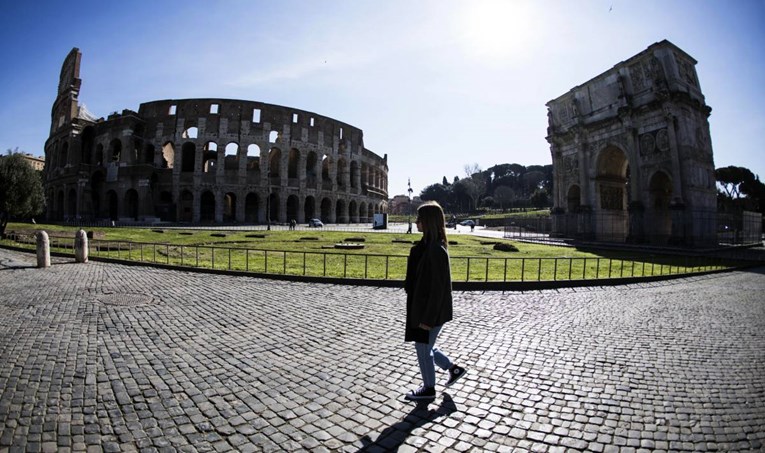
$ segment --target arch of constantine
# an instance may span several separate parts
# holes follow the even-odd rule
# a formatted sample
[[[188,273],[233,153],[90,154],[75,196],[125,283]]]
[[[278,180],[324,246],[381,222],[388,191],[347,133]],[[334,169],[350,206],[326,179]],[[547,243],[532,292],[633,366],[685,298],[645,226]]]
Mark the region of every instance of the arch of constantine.
[[[304,222],[313,217],[331,223],[371,222],[374,212],[387,212],[387,155],[380,157],[364,147],[362,130],[337,120],[294,108],[244,100],[212,99],[159,100],[141,104],[138,112],[127,110],[97,119],[77,102],[81,81],[79,77],[81,54],[75,47],[62,65],[58,95],[52,109],[51,131],[45,146],[46,172],[46,194],[49,220],[81,219],[86,220],[106,219],[143,222],[160,221],[227,223]]]
[[[554,169],[553,233],[564,236],[605,241],[661,244],[700,245],[716,243],[716,189],[713,158],[708,119],[712,109],[705,104],[695,69],[696,61],[678,47],[665,40],[652,45],[642,52],[547,103],[549,123],[548,134]]]

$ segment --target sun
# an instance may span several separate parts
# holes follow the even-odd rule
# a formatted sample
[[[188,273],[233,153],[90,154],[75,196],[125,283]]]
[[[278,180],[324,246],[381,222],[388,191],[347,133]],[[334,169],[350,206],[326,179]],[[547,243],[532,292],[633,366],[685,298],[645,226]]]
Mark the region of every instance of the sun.
[[[456,19],[460,30],[461,43],[467,53],[472,56],[483,59],[492,59],[505,60],[519,54],[528,44],[533,28],[531,4],[524,1],[510,0],[476,0],[465,3],[465,8]]]

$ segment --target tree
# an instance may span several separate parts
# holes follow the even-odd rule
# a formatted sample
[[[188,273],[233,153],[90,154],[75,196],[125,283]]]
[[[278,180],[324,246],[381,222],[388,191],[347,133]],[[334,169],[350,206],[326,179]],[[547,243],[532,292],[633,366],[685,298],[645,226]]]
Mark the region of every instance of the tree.
[[[0,158],[0,237],[5,237],[5,230],[10,217],[26,218],[35,216],[43,212],[45,205],[42,177],[26,162],[21,154],[9,151],[8,156]]]
[[[744,167],[729,166],[716,169],[715,174],[718,185],[718,199],[723,207],[730,207],[740,209],[750,209],[757,210],[765,207],[765,186],[760,182],[759,177],[755,175],[748,169]]]
[[[500,205],[500,207],[504,212],[511,203],[515,201],[516,197],[515,191],[511,187],[507,186],[498,186],[494,191],[494,201]]]
[[[523,175],[524,187],[524,193],[530,197],[540,186],[544,179],[544,172],[537,170],[531,170],[533,171],[528,171]]]
[[[477,208],[477,202],[480,195],[478,186],[472,178],[465,178],[453,184],[453,191],[457,198],[468,198],[468,212],[476,208]]]
[[[425,201],[436,201],[444,207],[448,206],[448,202],[450,197],[450,191],[445,185],[441,184],[433,184],[426,187],[422,190],[420,194],[420,198]]]
[[[545,207],[549,205],[549,194],[545,188],[539,188],[535,190],[530,199],[532,206],[540,208]]]

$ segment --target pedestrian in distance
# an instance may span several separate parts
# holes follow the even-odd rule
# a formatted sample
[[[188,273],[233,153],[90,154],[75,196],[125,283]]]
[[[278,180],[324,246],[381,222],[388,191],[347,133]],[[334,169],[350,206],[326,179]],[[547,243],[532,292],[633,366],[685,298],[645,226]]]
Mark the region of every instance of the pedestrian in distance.
[[[453,319],[452,300],[452,284],[444,213],[442,208],[437,202],[427,202],[418,207],[416,222],[418,231],[423,233],[421,241],[412,247],[407,263],[405,290],[407,295],[405,341],[414,343],[423,385],[404,396],[408,400],[426,400],[435,398],[435,365],[449,374],[444,387],[452,385],[465,374],[465,369],[453,363],[450,358],[435,346],[435,342],[445,323]]]

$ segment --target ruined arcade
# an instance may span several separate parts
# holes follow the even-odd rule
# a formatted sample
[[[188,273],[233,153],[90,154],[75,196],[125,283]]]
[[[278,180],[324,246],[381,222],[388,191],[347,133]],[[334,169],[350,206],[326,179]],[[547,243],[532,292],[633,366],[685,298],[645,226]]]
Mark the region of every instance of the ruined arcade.
[[[716,193],[713,158],[708,119],[712,109],[706,105],[695,70],[696,60],[665,39],[652,45],[642,52],[547,103],[549,120],[548,135],[555,173],[553,232],[559,235],[603,241],[682,245],[691,246],[714,244],[716,240]]]
[[[342,122],[307,111],[253,101],[208,98],[151,101],[141,104],[137,112],[126,110],[98,119],[79,104],[81,52],[75,48],[67,56],[62,67],[57,97],[52,109],[51,130],[45,147],[48,220],[59,221],[71,219],[94,221],[107,219],[129,222],[177,221],[181,222],[232,223],[303,222],[315,217],[331,223],[370,222],[374,213],[387,211],[387,156],[380,157],[364,147],[362,130]]]

